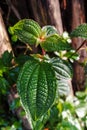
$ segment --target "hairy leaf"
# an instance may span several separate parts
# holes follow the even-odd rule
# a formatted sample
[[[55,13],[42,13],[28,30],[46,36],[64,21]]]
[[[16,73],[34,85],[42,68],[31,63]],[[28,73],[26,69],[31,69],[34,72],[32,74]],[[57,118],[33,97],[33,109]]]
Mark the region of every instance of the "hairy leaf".
[[[70,86],[69,81],[65,79],[62,79],[58,81],[58,91],[57,91],[60,96],[68,96],[70,92]]]
[[[81,37],[87,39],[87,24],[85,23],[86,24],[82,24],[76,28],[76,29],[71,32],[70,36],[73,37]]]
[[[46,32],[45,33],[46,36],[50,36],[50,35],[58,33],[56,28],[53,26],[47,25],[42,28],[42,32]]]
[[[61,96],[67,96],[69,94],[70,90],[70,85],[69,80],[71,80],[72,74],[72,70],[70,64],[66,65],[68,64],[59,58],[52,58],[50,61],[50,63],[52,63],[53,68],[55,71],[56,77],[58,81],[57,93],[58,95],[57,94],[57,98],[59,94]]]
[[[23,42],[31,44],[35,44],[36,43],[39,36],[41,32],[41,29],[38,23],[32,20],[28,19],[24,19],[22,20],[21,20],[12,27],[10,27],[10,33],[13,34],[17,35],[18,39],[22,41]]]
[[[43,49],[50,52],[53,51],[66,50],[70,50],[71,48],[71,46],[67,41],[57,34],[53,34],[49,36],[47,36],[45,40],[40,43],[42,44],[40,44]]]
[[[17,36],[18,38],[18,39],[25,43],[28,43],[32,45],[32,44],[36,44],[36,45],[40,44],[41,47],[46,51],[54,51],[65,50],[69,50],[71,49],[71,45],[67,42],[67,40],[63,38],[63,37],[59,35],[55,27],[53,26],[48,25],[43,27],[41,30],[41,28],[38,24],[38,23],[32,20],[28,19],[26,19],[19,21],[19,22],[9,29],[11,34],[14,36],[12,37]]]
[[[40,62],[34,59],[30,59],[32,60],[27,61],[24,65],[19,75],[18,81],[17,84],[19,95],[21,99],[24,109],[26,110],[28,114],[30,113],[33,120],[38,120],[36,119],[40,117],[45,113],[46,113],[53,103],[56,95],[56,82],[55,73],[52,68],[50,64],[45,62]]]
[[[44,39],[40,44],[43,49],[47,51],[53,51],[66,50],[70,50],[71,49],[71,45],[67,42],[67,40],[63,38],[63,37],[59,35],[57,30],[54,26],[46,25],[48,26],[44,26],[42,29],[42,32],[45,32],[45,38]]]
[[[52,58],[50,61],[51,64],[52,62],[52,65],[55,71],[57,78],[58,79],[70,79],[72,75],[72,73],[70,68],[67,64],[63,64],[65,63],[59,58]]]

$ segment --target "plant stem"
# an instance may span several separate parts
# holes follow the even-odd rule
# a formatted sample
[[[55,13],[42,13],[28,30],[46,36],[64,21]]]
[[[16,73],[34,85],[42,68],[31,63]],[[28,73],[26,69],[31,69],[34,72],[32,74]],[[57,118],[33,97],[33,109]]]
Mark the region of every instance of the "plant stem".
[[[45,55],[46,53],[46,52],[43,48],[42,50],[42,55]]]
[[[78,52],[83,45],[87,42],[87,40],[84,40],[82,43],[76,50],[69,58],[71,58],[74,54]]]
[[[87,42],[87,40],[84,40],[80,46],[76,49],[75,53],[79,51],[82,46]]]

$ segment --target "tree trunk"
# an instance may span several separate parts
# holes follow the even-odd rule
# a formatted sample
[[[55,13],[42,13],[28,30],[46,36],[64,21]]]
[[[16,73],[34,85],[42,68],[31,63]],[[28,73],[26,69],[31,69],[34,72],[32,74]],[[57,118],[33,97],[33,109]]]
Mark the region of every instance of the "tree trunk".
[[[11,50],[12,52],[12,50],[9,38],[8,37],[5,26],[2,16],[2,12],[0,8],[0,58],[2,54],[7,50],[10,52]]]
[[[59,0],[44,0],[46,1],[40,0],[28,0],[28,5],[29,7],[27,8],[31,8],[31,12],[30,10],[33,19],[35,19],[41,26],[46,25],[48,24],[53,25],[57,28],[60,34],[61,34],[63,33],[63,29],[61,16],[60,7]]]
[[[73,82],[74,90],[77,91],[75,90],[80,90],[84,89],[85,77],[84,67],[81,66],[81,65],[84,61],[86,57],[87,59],[87,55],[86,50],[81,48],[78,52],[80,56],[80,60],[79,61],[74,63],[74,73]],[[79,25],[85,22],[85,17],[84,4],[83,0],[72,0],[72,30],[74,29]],[[74,37],[73,42],[72,44],[75,49],[79,48],[82,43],[83,43],[83,39],[79,38],[75,38]],[[84,47],[85,49],[85,45],[84,43]]]

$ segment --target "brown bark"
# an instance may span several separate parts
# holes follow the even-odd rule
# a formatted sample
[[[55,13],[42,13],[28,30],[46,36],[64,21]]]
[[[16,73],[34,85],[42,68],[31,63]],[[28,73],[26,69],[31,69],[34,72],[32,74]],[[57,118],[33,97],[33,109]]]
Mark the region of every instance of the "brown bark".
[[[74,66],[74,70],[73,85],[75,90],[80,90],[84,89],[85,77],[84,67],[82,67],[80,63],[83,63],[85,59],[86,58],[87,58],[86,54],[87,56],[87,54],[85,49],[83,50],[84,49],[80,49],[78,52],[80,56],[80,60],[77,62],[75,62]],[[84,4],[83,0],[72,0],[72,30],[74,29],[79,25],[85,22],[85,15]],[[82,44],[83,40],[84,39],[78,38],[74,38],[73,40],[73,44],[72,44],[75,49],[80,48],[78,47]],[[84,48],[85,48],[85,44],[84,43]]]
[[[9,16],[12,10],[13,12],[18,19],[19,19],[20,21],[21,17],[18,11],[11,0],[6,0],[7,6],[8,4],[9,12]],[[16,4],[16,1],[15,2]]]
[[[33,17],[41,26],[46,25],[48,24],[53,25],[57,28],[60,34],[64,33],[63,32],[63,29],[61,16],[60,7],[59,0],[45,0],[47,1],[39,0],[28,0],[29,3],[28,4],[29,8],[31,8],[32,15]]]
[[[6,0],[11,2],[10,3],[8,6],[11,8],[15,15],[19,20],[25,18],[29,18],[29,14],[27,6],[26,0]],[[10,7],[13,6],[14,8],[14,9]],[[15,13],[16,10],[17,13]],[[21,3],[21,4],[20,5],[20,3]],[[19,17],[18,18],[18,16],[19,16]]]
[[[48,11],[50,18],[50,19],[53,25],[56,27],[60,34],[64,33],[63,32],[63,28],[61,16],[60,7],[59,0],[54,0],[54,1],[52,0],[48,0],[48,7],[49,13]]]
[[[6,31],[5,25],[3,20],[2,15],[1,8],[0,11],[0,57],[7,49],[9,52],[12,51],[11,45],[10,42],[8,35]]]

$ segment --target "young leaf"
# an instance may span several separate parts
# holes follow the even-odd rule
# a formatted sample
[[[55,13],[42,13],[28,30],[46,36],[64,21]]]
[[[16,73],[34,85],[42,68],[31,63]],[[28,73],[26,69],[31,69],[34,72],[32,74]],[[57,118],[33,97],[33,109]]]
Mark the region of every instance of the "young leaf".
[[[76,29],[71,32],[70,36],[73,37],[79,37],[87,39],[87,24],[85,23],[83,24],[82,24],[76,28]]]
[[[44,31],[46,36],[50,36],[50,35],[58,33],[56,28],[53,26],[47,25],[43,27],[42,26],[42,31],[43,33]]]
[[[15,34],[13,35],[17,35],[18,39],[25,43],[34,44],[36,43],[39,36],[41,32],[41,29],[38,23],[32,20],[28,19],[25,19],[21,20],[12,27],[10,27],[9,31],[10,29],[9,33],[10,31],[12,35]]]
[[[45,40],[43,40],[40,44],[42,48],[46,51],[50,52],[53,51],[66,50],[70,50],[71,48],[71,46],[67,41],[57,34],[53,34],[51,35],[46,37]]]
[[[18,81],[17,84],[18,92],[21,99],[22,104],[28,115],[29,115],[30,112],[31,117],[34,121],[41,117],[42,115],[46,113],[53,103],[56,95],[56,80],[54,70],[52,68],[51,64],[44,62],[40,62],[34,59],[30,59],[32,60],[27,61],[24,65],[19,75]]]

